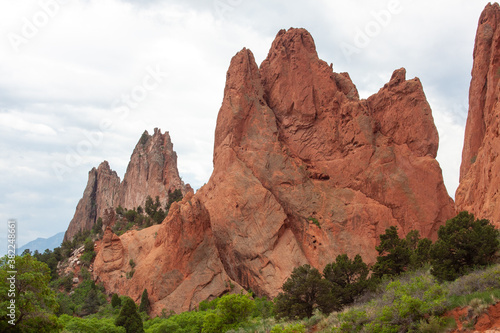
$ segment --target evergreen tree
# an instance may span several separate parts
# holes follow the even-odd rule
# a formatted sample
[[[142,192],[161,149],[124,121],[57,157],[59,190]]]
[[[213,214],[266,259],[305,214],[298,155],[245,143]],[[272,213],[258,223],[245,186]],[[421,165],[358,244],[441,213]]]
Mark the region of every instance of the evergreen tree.
[[[118,316],[115,321],[115,326],[123,326],[127,333],[144,333],[143,324],[140,316],[137,311],[137,307],[135,303],[131,298],[127,297],[124,301],[122,307]]]
[[[385,233],[380,235],[380,244],[376,248],[379,254],[376,262],[372,269],[375,277],[381,277],[385,275],[390,276],[395,276],[400,274],[405,271],[410,262],[411,252],[406,241],[404,239],[400,239],[398,233],[396,226],[392,226],[386,229]]]
[[[81,310],[81,314],[84,316],[98,312],[100,304],[97,293],[95,284],[96,283],[92,282],[92,285],[86,297],[83,305]]]
[[[447,221],[445,225],[440,227],[438,231],[438,239],[431,249],[430,253],[432,268],[430,272],[440,280],[447,280],[451,281],[477,267],[482,267],[494,263],[496,252],[500,249],[500,244],[498,239],[500,231],[494,228],[487,219],[475,219],[473,214],[463,211],[453,218]]]
[[[113,308],[121,307],[121,300],[119,296],[117,296],[119,295],[115,293],[112,295],[111,304]]]
[[[167,209],[164,209],[168,212],[172,204],[172,203],[180,201],[184,198],[180,189],[175,189],[174,191],[168,194],[168,201],[165,208]]]
[[[139,312],[142,312],[149,313],[150,307],[150,301],[149,301],[147,289],[144,289],[144,290],[141,297],[141,302],[139,308]]]
[[[350,260],[346,254],[338,255],[335,262],[326,265],[323,272],[324,278],[331,283],[331,290],[332,294],[341,305],[345,305],[354,302],[355,297],[360,295],[369,285],[368,275],[369,273],[369,268],[363,261],[359,254],[355,256],[354,260]]]
[[[318,270],[307,265],[304,265],[294,269],[291,276],[284,284],[282,288],[283,292],[278,295],[275,299],[275,311],[278,318],[287,317],[292,319],[297,318],[311,317],[315,308],[319,308],[322,312],[327,313],[339,308],[339,304],[334,298],[331,292],[331,286],[329,282],[322,278]]]
[[[398,275],[408,270],[420,268],[430,261],[429,253],[432,242],[426,238],[421,239],[418,230],[411,230],[403,239],[399,238],[397,227],[392,226],[386,230],[384,234],[380,235],[380,244],[376,248],[379,254],[376,262],[372,269],[374,277],[379,278],[385,275],[393,277]]]

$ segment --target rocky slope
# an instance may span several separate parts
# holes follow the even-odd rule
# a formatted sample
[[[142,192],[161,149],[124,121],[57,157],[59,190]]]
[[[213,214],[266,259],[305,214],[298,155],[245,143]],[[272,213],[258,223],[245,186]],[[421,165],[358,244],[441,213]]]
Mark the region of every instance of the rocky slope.
[[[122,183],[116,172],[111,170],[107,161],[102,162],[97,169],[93,168],[89,173],[89,179],[82,198],[79,202],[74,215],[64,236],[64,240],[71,240],[79,230],[90,230],[99,217],[105,217],[107,209],[121,206],[128,209],[137,208],[140,204],[143,208],[148,195],[154,199],[158,195],[163,208],[168,200],[168,193],[180,188],[184,195],[190,189],[189,185],[185,185],[180,178],[177,168],[177,156],[175,152],[168,131],[163,134],[156,127],[152,136],[147,131],[143,133],[133,152]]]
[[[498,157],[500,153],[500,104],[498,104],[500,71],[500,5],[496,4],[488,4],[481,15],[475,41],[474,58],[469,96],[469,109],[465,134],[460,176],[460,184],[455,194],[457,210],[467,210],[473,213],[478,217],[488,219],[498,227],[500,227],[500,161]]]
[[[192,309],[203,299],[218,296],[232,288],[249,288],[261,295],[275,296],[295,266],[308,263],[320,269],[339,254],[361,254],[366,261],[375,262],[378,235],[391,225],[397,225],[403,235],[411,229],[418,229],[422,236],[434,238],[438,227],[455,214],[454,204],[445,189],[439,164],[435,159],[438,146],[438,135],[420,82],[417,78],[406,81],[404,69],[396,70],[387,84],[376,94],[363,101],[347,73],[334,73],[330,65],[319,59],[311,36],[304,28],[279,31],[266,59],[259,69],[250,50],[244,49],[234,56],[228,69],[223,101],[217,120],[214,150],[214,170],[209,182],[194,195],[189,195],[175,207],[160,226],[126,233],[119,238],[107,230],[107,243],[94,262],[95,276],[110,291],[130,295],[138,301],[143,289],[147,288],[157,314],[164,308],[178,312]],[[134,275],[127,281],[130,258],[137,264]]]

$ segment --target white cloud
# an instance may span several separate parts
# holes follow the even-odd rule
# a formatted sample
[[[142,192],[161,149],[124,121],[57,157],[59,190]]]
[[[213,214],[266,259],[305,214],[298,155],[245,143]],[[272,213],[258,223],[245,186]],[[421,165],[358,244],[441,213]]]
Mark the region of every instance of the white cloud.
[[[419,76],[432,108],[441,139],[439,157],[446,184],[452,196],[457,183],[462,139],[455,134],[463,131],[466,110],[463,106],[468,92],[474,37],[480,12],[488,1],[412,1],[400,0],[402,11],[393,15],[358,53],[349,58],[342,50],[342,43],[354,44],[357,32],[376,22],[382,10],[387,10],[389,1],[344,1],[316,0],[307,3],[296,1],[152,1],[84,0],[59,1],[60,7],[52,7],[53,14],[43,26],[38,22],[36,31],[15,49],[9,39],[13,33],[23,37],[23,30],[44,12],[38,1],[0,1],[0,123],[1,219],[16,217],[24,227],[22,239],[50,236],[65,229],[83,192],[89,170],[106,158],[122,178],[134,145],[144,130],[152,131],[154,127],[169,131],[177,154],[181,177],[196,188],[207,182],[212,170],[213,139],[216,117],[222,101],[225,76],[231,57],[244,47],[252,50],[258,64],[265,58],[274,37],[281,28],[303,27],[309,30],[315,39],[319,55],[339,72],[348,71],[363,97],[367,97],[382,87],[396,67],[407,67],[408,77]],[[147,70],[159,66],[166,78],[125,115],[115,112],[123,95],[129,95],[144,82]],[[55,162],[66,166],[68,158],[79,157],[60,179],[54,171]],[[104,119],[113,124],[111,128],[102,129]],[[0,224],[0,238],[4,237],[4,224]],[[92,142],[92,138],[101,134],[103,139]]]
[[[0,128],[17,130],[18,131],[26,132],[31,134],[43,136],[44,135],[53,136],[57,134],[55,130],[49,126],[41,123],[34,123],[29,121],[25,119],[25,115],[20,114],[4,113],[0,113]]]

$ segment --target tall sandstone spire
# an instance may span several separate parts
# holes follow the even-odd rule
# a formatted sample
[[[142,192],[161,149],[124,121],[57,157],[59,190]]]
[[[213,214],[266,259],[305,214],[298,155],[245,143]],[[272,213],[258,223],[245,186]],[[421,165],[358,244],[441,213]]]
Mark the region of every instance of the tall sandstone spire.
[[[500,96],[500,6],[495,3],[487,5],[480,17],[475,42],[471,84],[469,94],[469,108],[465,134],[460,173],[460,184],[455,195],[457,210],[468,210],[479,218],[489,219],[496,227],[500,227],[500,158],[500,106],[498,100]]]
[[[140,206],[144,207],[145,201],[148,195],[154,199],[158,196],[163,207],[168,202],[168,194],[176,189],[180,189],[185,194],[185,186],[179,175],[177,164],[177,156],[172,143],[168,132],[162,134],[160,129],[155,128],[152,136],[146,131],[143,133],[132,154],[123,180],[120,187],[119,196],[119,203],[122,207],[131,209]]]
[[[64,237],[64,241],[71,240],[79,231],[86,230],[90,230],[98,218],[103,216],[106,209],[110,207],[114,207],[118,201],[118,192],[120,184],[120,179],[114,170],[113,172],[106,160],[100,164],[98,168],[93,168],[89,173],[88,181],[82,197],[77,206],[74,216],[69,225]]]
[[[155,128],[152,136],[146,130],[142,135],[131,156],[123,182],[121,182],[115,171],[111,170],[107,161],[102,162],[98,169],[93,168],[89,173],[89,179],[82,198],[79,202],[74,215],[65,234],[64,240],[71,240],[79,231],[90,230],[99,217],[104,217],[106,209],[114,209],[120,205],[125,208],[130,209],[140,206],[144,207],[147,196],[154,198],[158,196],[160,202],[164,207],[168,200],[168,194],[179,188],[184,194],[190,190],[190,186],[184,184],[179,175],[177,167],[177,156],[175,152],[168,132],[162,134],[160,129]]]
[[[339,254],[346,253],[351,257],[359,253],[371,264],[375,261],[378,236],[389,226],[396,225],[403,235],[415,228],[422,236],[435,238],[438,227],[455,214],[454,205],[444,186],[441,170],[435,158],[438,145],[437,131],[419,79],[405,80],[405,69],[398,69],[380,91],[366,100],[360,99],[356,88],[347,73],[334,73],[330,65],[319,59],[311,36],[304,28],[278,32],[268,55],[259,68],[251,51],[243,49],[233,57],[227,73],[223,101],[217,119],[214,148],[214,169],[209,182],[196,193],[173,205],[169,214],[161,225],[139,231],[127,232],[119,238],[123,251],[114,252],[111,231],[107,230],[109,242],[99,253],[94,264],[94,275],[109,291],[129,295],[137,300],[146,286],[156,315],[163,309],[179,312],[195,308],[201,299],[218,296],[228,291],[228,286],[251,289],[259,295],[275,296],[294,268],[307,263],[321,269]],[[132,279],[125,278],[130,258],[137,263]]]

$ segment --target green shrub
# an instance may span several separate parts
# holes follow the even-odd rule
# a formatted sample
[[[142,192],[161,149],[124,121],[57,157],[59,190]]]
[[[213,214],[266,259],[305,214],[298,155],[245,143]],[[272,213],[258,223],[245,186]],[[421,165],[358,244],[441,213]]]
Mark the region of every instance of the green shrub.
[[[312,217],[309,217],[308,220],[310,221],[321,229],[321,226],[319,222],[316,218]]]
[[[338,315],[340,323],[341,323],[339,327],[333,329],[333,332],[346,333],[354,333],[361,332],[362,328],[363,328],[364,324],[368,322],[368,317],[366,311],[361,309],[352,308],[347,311]]]
[[[266,298],[267,297],[255,297],[254,299],[255,307],[251,315],[251,317],[257,318],[255,317],[257,317],[265,319],[274,316],[274,303]]]
[[[93,250],[90,252],[85,252],[81,255],[80,260],[81,264],[85,267],[89,267],[91,263],[94,259],[96,255],[96,254]]]
[[[447,221],[445,225],[440,227],[438,231],[438,240],[432,247],[430,252],[432,268],[431,273],[440,280],[445,280],[452,281],[461,276],[479,267],[483,267],[494,263],[496,259],[496,252],[500,249],[500,244],[498,239],[500,231],[495,228],[487,219],[475,219],[473,214],[463,211],[453,218]]]
[[[441,315],[446,309],[447,290],[441,285],[435,282],[429,274],[423,274],[419,272],[415,272],[387,284],[383,293],[379,296],[363,306],[349,310],[339,316],[340,324],[336,332],[362,332],[384,333],[414,330],[422,319],[434,315]]]
[[[306,329],[304,325],[299,323],[295,323],[297,324],[290,324],[283,327],[283,326],[279,324],[274,326],[273,327],[270,332],[271,333],[305,333]]]
[[[203,332],[210,333],[216,333],[225,332],[231,329],[237,328],[248,322],[248,318],[254,309],[255,303],[251,300],[249,295],[237,294],[229,294],[221,297],[218,303],[215,311],[211,311],[207,313],[203,324]]]
[[[80,318],[71,316],[64,314],[58,318],[59,322],[64,328],[64,332],[71,333],[91,332],[100,333],[126,333],[125,328],[115,326],[113,322],[113,318],[103,318],[99,319],[95,318]]]
[[[138,217],[138,213],[135,210],[131,209],[132,210],[127,210],[124,215],[126,219],[130,222],[135,222]]]
[[[88,280],[81,282],[71,295],[70,298],[74,305],[75,313],[81,316],[90,314],[87,307],[89,302],[94,301],[100,305],[107,303],[106,297],[103,293],[104,289],[101,285],[97,285],[91,280]],[[91,293],[91,289],[95,291],[95,299],[93,293],[92,298],[93,299],[89,299],[89,293]],[[93,305],[92,303],[90,309],[93,309]]]
[[[103,225],[103,221],[101,217],[99,217],[94,225],[92,226],[91,233],[95,235],[99,235],[103,233],[103,229],[102,231]]]
[[[174,191],[168,194],[168,201],[165,208],[165,211],[168,212],[172,204],[175,202],[181,201],[184,198],[180,189],[175,189]]]
[[[438,317],[434,316],[430,316],[429,318],[425,319],[421,319],[416,326],[414,332],[423,333],[439,333],[448,331],[448,329],[453,329],[457,326],[453,318]]]
[[[215,310],[220,299],[221,298],[216,298],[210,301],[205,300],[199,303],[198,310],[200,311]]]

